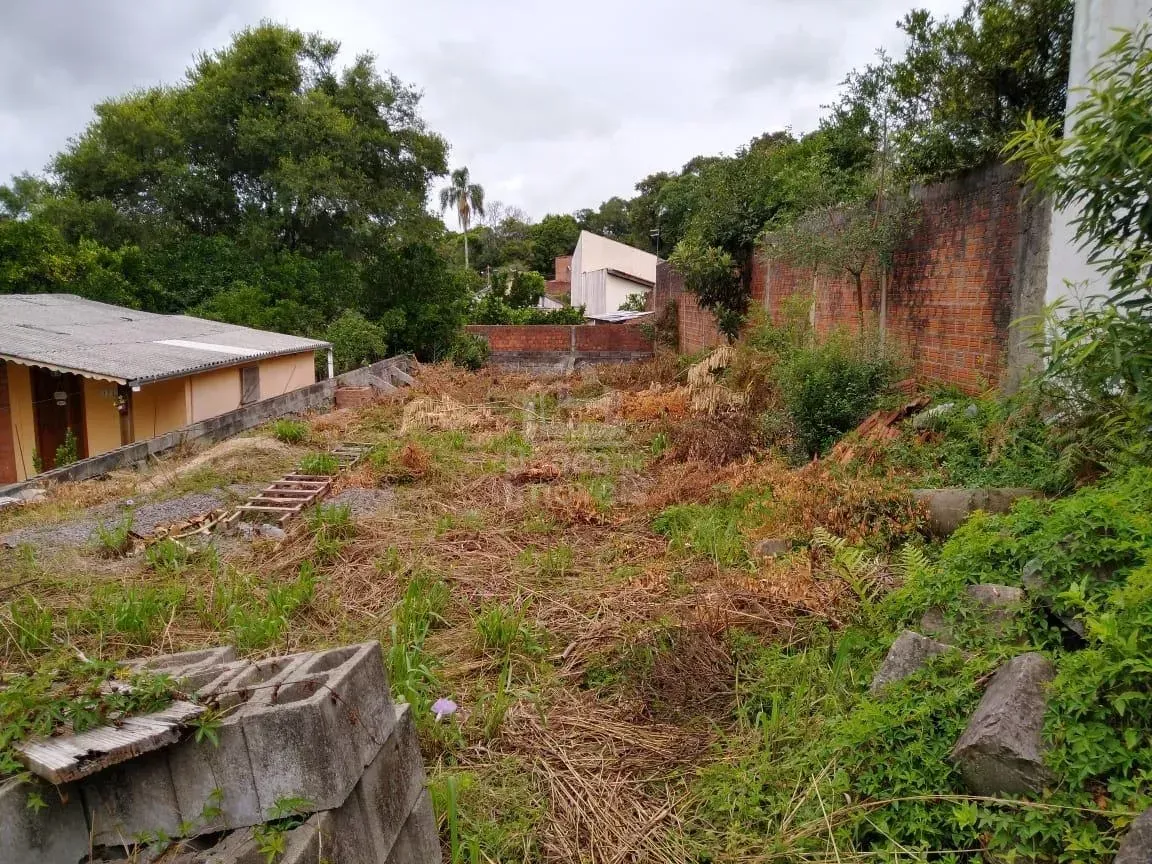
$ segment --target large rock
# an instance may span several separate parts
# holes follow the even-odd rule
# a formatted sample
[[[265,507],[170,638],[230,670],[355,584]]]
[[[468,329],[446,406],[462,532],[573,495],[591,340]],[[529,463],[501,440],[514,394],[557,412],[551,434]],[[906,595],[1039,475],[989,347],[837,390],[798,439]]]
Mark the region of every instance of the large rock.
[[[972,489],[964,488],[916,489],[911,492],[914,499],[925,506],[928,512],[928,528],[931,533],[939,537],[949,536],[972,513],[978,510],[996,514],[1007,512],[1015,501],[1027,497],[1039,497],[1039,493],[1031,489],[1006,487],[1002,488]]]
[[[789,540],[782,538],[771,537],[759,540],[755,545],[753,551],[754,558],[765,560],[780,557],[786,555],[791,551],[792,545]]]
[[[990,584],[967,585],[962,595],[970,605],[978,628],[994,638],[1000,639],[1010,634],[1016,621],[1025,608],[1025,595],[1021,588]],[[951,644],[957,641],[957,635],[942,608],[935,607],[925,612],[919,623],[921,631],[942,642]]]
[[[914,631],[904,630],[892,644],[881,666],[875,675],[870,689],[873,694],[880,692],[884,687],[904,679],[923,668],[932,658],[955,648],[922,636]]]
[[[1114,864],[1152,864],[1152,808],[1149,808],[1133,822],[1114,860]]]
[[[954,747],[950,757],[961,773],[968,788],[973,794],[987,796],[1036,794],[1053,779],[1043,762],[1043,745],[1041,734],[1047,702],[1046,688],[1056,673],[1052,663],[1040,653],[1026,653],[1013,658],[996,673],[962,735]]]

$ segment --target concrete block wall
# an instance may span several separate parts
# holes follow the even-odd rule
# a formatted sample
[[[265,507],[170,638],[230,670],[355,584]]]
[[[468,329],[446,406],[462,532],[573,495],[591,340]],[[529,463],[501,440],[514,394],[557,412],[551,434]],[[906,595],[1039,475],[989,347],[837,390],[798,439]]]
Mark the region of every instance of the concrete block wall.
[[[220,743],[195,742],[194,736],[57,789],[40,784],[48,809],[38,812],[27,808],[28,785],[11,782],[0,787],[0,864],[76,864],[83,861],[128,861],[142,837],[182,840],[176,862],[234,864],[262,861],[252,832],[288,797],[298,802],[306,822],[289,833],[284,862],[327,860],[332,864],[431,864],[441,859],[413,718],[407,705],[392,705],[378,642],[255,661],[237,660],[230,648],[171,655],[139,662],[135,667],[168,673],[198,697],[228,710],[216,731]]]
[[[1015,168],[995,165],[913,191],[920,208],[917,227],[896,254],[888,289],[887,331],[890,343],[903,353],[918,378],[957,385],[971,392],[997,385],[1013,388],[1033,360],[1024,333],[1011,322],[1041,312],[1046,274],[1050,209],[1047,202],[1026,197]],[[857,326],[857,301],[854,281],[845,277],[813,276],[812,271],[757,257],[751,272],[752,305],[766,308],[772,318],[779,321],[788,298],[815,293],[815,322],[818,333]],[[693,295],[684,292],[673,273],[658,274],[656,295],[670,297],[678,304],[681,351],[692,352],[720,344],[723,339],[710,312],[700,309]],[[877,274],[867,274],[864,284],[865,317],[875,323],[881,306]]]

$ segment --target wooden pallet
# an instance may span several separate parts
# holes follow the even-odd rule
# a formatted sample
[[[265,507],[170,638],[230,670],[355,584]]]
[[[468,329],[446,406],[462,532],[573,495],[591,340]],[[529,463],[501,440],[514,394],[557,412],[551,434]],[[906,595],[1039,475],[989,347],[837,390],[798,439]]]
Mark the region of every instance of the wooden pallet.
[[[233,524],[246,514],[260,514],[265,522],[274,522],[281,525],[289,519],[321,500],[330,493],[335,477],[331,476],[291,473],[276,481],[235,509],[225,520],[226,525]]]

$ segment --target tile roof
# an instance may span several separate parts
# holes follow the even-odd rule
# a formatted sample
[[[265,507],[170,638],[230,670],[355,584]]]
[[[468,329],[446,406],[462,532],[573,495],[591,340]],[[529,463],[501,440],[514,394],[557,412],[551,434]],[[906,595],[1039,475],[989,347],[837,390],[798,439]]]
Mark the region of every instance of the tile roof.
[[[133,310],[64,294],[36,294],[32,295],[0,295],[0,358],[131,384],[144,383],[273,356],[327,348],[329,343],[180,315],[162,315]]]

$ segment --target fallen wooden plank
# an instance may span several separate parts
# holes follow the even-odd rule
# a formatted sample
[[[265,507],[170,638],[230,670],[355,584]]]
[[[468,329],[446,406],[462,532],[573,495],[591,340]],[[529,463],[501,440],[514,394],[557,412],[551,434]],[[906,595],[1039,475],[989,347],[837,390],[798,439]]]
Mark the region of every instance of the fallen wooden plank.
[[[280,512],[295,513],[300,512],[303,508],[299,506],[289,507],[285,507],[265,505],[251,505],[245,504],[236,509],[241,512],[251,511],[270,512]]]
[[[31,772],[56,785],[78,780],[111,766],[177,742],[186,723],[206,711],[205,707],[178,700],[164,710],[146,715],[124,718],[119,724],[102,726],[79,733],[57,737],[33,739],[16,745],[17,757]]]

